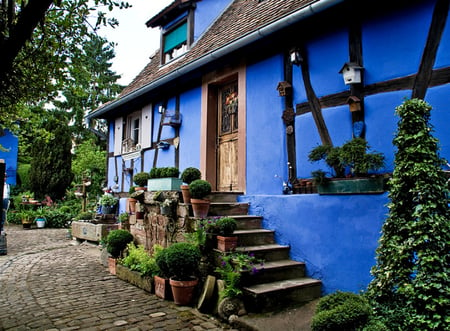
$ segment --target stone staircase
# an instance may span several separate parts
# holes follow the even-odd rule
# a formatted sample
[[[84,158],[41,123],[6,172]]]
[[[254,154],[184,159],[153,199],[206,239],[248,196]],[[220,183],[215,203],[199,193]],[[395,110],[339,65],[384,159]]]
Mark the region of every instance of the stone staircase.
[[[264,312],[273,311],[281,308],[301,304],[319,298],[321,294],[321,281],[306,277],[304,263],[291,260],[289,256],[290,247],[276,244],[274,238],[274,231],[263,229],[261,225],[262,216],[248,215],[248,203],[237,203],[237,196],[243,193],[229,193],[215,192],[210,195],[211,203],[209,216],[231,216],[237,220],[238,228],[234,233],[239,238],[237,251],[252,253],[259,259],[264,259],[264,268],[254,275],[243,275],[244,289],[244,303],[248,312]]]

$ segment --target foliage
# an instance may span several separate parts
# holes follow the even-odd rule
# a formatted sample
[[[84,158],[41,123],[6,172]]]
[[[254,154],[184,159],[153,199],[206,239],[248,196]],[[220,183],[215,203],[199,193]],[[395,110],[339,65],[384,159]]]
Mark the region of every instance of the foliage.
[[[180,173],[178,168],[176,167],[156,167],[151,169],[149,174],[151,179],[158,178],[168,178],[173,177],[178,178],[178,177]]]
[[[155,256],[155,260],[159,270],[157,275],[163,278],[169,278],[170,276],[170,271],[167,262],[167,254],[168,252],[166,248],[163,248],[163,249],[159,251],[157,255]]]
[[[34,215],[36,218],[45,219],[48,213],[49,207],[41,207],[43,206],[39,207],[38,208],[34,213]]]
[[[88,212],[82,212],[78,214],[75,218],[77,220],[92,220],[94,215],[92,214],[94,213]]]
[[[17,212],[17,216],[21,219],[22,223],[32,223],[34,219],[35,215],[35,213],[33,210],[29,209],[23,209]]]
[[[308,156],[309,160],[313,162],[324,160],[329,167],[334,170],[336,177],[344,177],[346,172],[346,168],[349,168],[351,176],[366,176],[371,171],[375,171],[381,169],[384,165],[384,157],[382,153],[374,152],[369,152],[370,147],[365,139],[361,138],[353,138],[340,147],[334,147],[330,145],[321,145],[317,146],[311,150]]]
[[[133,182],[139,187],[145,187],[147,186],[147,182],[150,177],[150,174],[147,172],[142,172],[135,174],[133,177]]]
[[[46,227],[51,228],[65,228],[69,227],[71,223],[73,218],[76,216],[78,211],[73,209],[65,208],[65,206],[63,206],[59,208],[50,208],[48,211],[46,218]]]
[[[242,293],[242,286],[241,282],[243,273],[249,273],[250,275],[254,275],[262,269],[264,264],[262,260],[258,261],[253,254],[235,252],[219,256],[220,261],[220,265],[214,270],[224,282],[225,285],[223,290],[219,294],[222,299],[228,297],[239,297]]]
[[[94,139],[87,139],[75,147],[74,151],[75,151],[72,162],[72,170],[75,182],[79,184],[86,178],[90,180],[91,185],[87,187],[88,193],[93,196],[100,195],[102,192],[102,184],[105,178],[106,169],[106,165],[105,161],[106,157],[106,151],[101,149]]]
[[[195,231],[186,233],[184,235],[186,241],[199,247],[201,251],[203,251],[206,241],[207,235],[206,228],[204,224],[204,220],[198,220],[195,227]]]
[[[191,198],[198,199],[202,199],[204,198],[211,193],[212,187],[211,189],[211,185],[208,181],[200,179],[197,179],[190,183],[189,188]]]
[[[52,117],[43,118],[41,125],[44,130],[48,133],[48,136],[36,136],[31,149],[31,153],[32,159],[29,179],[31,188],[37,198],[42,200],[47,193],[53,200],[58,200],[63,198],[67,189],[71,183],[73,176],[71,169],[72,153],[71,155],[72,143],[71,137],[66,127],[63,114],[55,112]]]
[[[311,324],[312,331],[317,331],[362,330],[369,320],[371,316],[371,308],[367,299],[361,295],[348,292],[341,292],[339,291],[321,298],[316,308],[316,311]]]
[[[237,223],[235,219],[231,217],[221,217],[223,218],[219,218],[216,222],[216,226],[219,234],[223,236],[229,236],[233,234],[237,227]]]
[[[192,276],[197,275],[200,261],[201,255],[200,251],[198,247],[190,243],[184,242],[178,242],[180,243],[175,243],[165,249],[165,262],[167,265],[168,271],[168,275],[177,279],[178,280],[184,280],[188,279]]]
[[[146,251],[143,245],[136,246],[133,242],[129,242],[127,246],[127,256],[118,262],[123,265],[132,270],[139,272],[143,276],[148,276],[152,277],[158,274],[159,270],[158,266],[157,266],[155,257]]]
[[[127,244],[133,241],[133,237],[131,233],[125,230],[121,229],[111,230],[107,236],[105,241],[107,252],[111,254],[111,256],[115,258],[119,258],[124,250],[127,246]]]
[[[2,51],[0,55],[0,108],[2,112],[2,119],[12,124],[17,118],[18,106],[24,102],[35,102],[56,97],[58,89],[67,82],[71,67],[82,68],[80,64],[76,63],[76,59],[88,56],[85,50],[85,42],[95,38],[98,28],[106,25],[115,26],[119,23],[113,18],[108,18],[101,8],[105,8],[109,11],[116,7],[127,8],[127,3],[110,0],[102,0],[93,2],[85,0],[70,1],[66,0],[59,1],[39,0],[20,1],[17,6],[13,0],[4,0],[0,12],[0,47]],[[93,73],[91,77],[93,84],[97,77]],[[2,10],[9,6],[11,10]],[[97,22],[94,21],[97,16]]]
[[[128,213],[124,212],[125,213],[121,213],[118,217],[118,221],[122,223],[125,222],[127,222],[129,220],[129,216]]]
[[[107,193],[101,196],[99,201],[100,205],[107,207],[114,206],[118,204],[119,199],[110,194]]]
[[[431,106],[421,99],[411,99],[396,108],[399,119],[397,132],[393,142],[397,148],[393,176],[389,183],[389,214],[382,228],[382,233],[377,250],[377,264],[372,268],[373,280],[369,285],[368,293],[373,303],[377,315],[381,316],[387,325],[393,325],[396,329],[409,330],[450,330],[450,316],[449,312],[450,302],[449,280],[450,268],[450,218],[448,204],[446,197],[446,179],[441,167],[445,161],[438,155],[438,140],[432,136],[432,128],[429,123]]]
[[[185,169],[184,169],[182,173],[181,174],[181,178],[183,182],[189,185],[191,183],[195,180],[200,179],[201,179],[201,174],[200,170],[194,167],[189,167]]]

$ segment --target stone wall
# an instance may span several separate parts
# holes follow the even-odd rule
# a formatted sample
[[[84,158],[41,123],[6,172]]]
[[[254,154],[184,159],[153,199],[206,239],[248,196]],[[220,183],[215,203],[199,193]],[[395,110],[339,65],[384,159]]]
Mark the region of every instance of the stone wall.
[[[130,231],[133,235],[137,244],[143,245],[146,250],[151,250],[154,244],[158,244],[165,247],[175,242],[184,241],[184,233],[191,230],[193,226],[194,219],[189,216],[190,212],[190,204],[180,203],[180,192],[176,191],[163,191],[161,192],[145,192],[140,198],[140,203],[143,208],[144,213],[142,218],[138,218],[136,214],[130,215]],[[168,208],[163,209],[163,207],[169,204]]]

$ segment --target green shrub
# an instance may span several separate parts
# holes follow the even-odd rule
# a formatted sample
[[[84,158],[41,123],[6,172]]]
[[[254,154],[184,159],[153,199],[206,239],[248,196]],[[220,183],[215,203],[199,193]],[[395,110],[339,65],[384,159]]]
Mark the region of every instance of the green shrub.
[[[125,230],[121,229],[111,230],[105,240],[107,252],[111,254],[112,257],[116,258],[120,257],[122,253],[127,246],[127,244],[133,241],[133,237],[131,233]]]
[[[158,275],[159,276],[165,278],[169,278],[170,276],[170,271],[168,266],[166,257],[167,255],[167,248],[165,248],[161,250],[155,255],[155,260],[159,270]]]
[[[364,327],[370,319],[372,310],[366,298],[360,295],[348,292],[337,292],[321,298],[317,306],[316,311],[311,324],[312,331],[340,331],[357,330]]]
[[[158,168],[156,167],[151,169],[149,174],[149,178],[153,179],[156,178],[166,178],[173,177],[178,178],[180,173],[178,168],[176,167],[160,167]]]
[[[182,181],[188,185],[194,181],[194,180],[201,179],[201,174],[200,170],[194,167],[188,167],[182,172],[181,177]]]
[[[223,236],[229,236],[233,234],[237,227],[237,223],[235,219],[231,217],[222,217],[216,221],[216,226],[219,234]]]
[[[110,194],[105,194],[101,196],[99,201],[100,205],[107,207],[112,206],[114,206],[118,204],[119,199],[115,197]]]
[[[75,219],[78,220],[92,220],[93,218],[93,213],[89,212],[82,212],[78,214]]]
[[[135,174],[133,177],[133,182],[139,187],[143,187],[147,186],[147,182],[150,177],[151,179],[151,174],[150,174],[147,172],[142,172]]]
[[[197,179],[190,183],[189,188],[191,198],[198,199],[202,199],[204,198],[211,193],[212,187],[211,189],[211,185],[208,181],[200,179]]]
[[[124,265],[130,269],[138,272],[144,276],[148,276],[152,277],[157,274],[159,270],[154,256],[150,255],[145,249],[144,246],[140,245],[136,246],[133,242],[129,242],[127,246],[127,256],[120,260],[120,264]]]
[[[199,248],[194,245],[190,243],[184,242],[175,243],[165,249],[166,253],[165,258],[168,269],[169,275],[179,280],[184,280],[188,279],[192,276],[197,275],[198,271],[201,254]]]

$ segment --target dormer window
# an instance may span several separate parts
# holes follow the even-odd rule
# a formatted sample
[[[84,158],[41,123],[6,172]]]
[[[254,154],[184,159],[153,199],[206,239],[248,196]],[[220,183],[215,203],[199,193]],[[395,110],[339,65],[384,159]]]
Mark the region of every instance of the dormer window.
[[[182,55],[187,51],[188,47],[188,24],[187,15],[183,15],[183,17],[178,21],[167,26],[163,28],[162,35],[162,55],[163,63],[166,63]]]
[[[165,64],[177,58],[186,53],[193,42],[194,38],[194,12],[197,0],[174,0],[174,2],[148,21],[147,21],[146,25],[153,28],[157,27],[161,27],[161,64]]]

